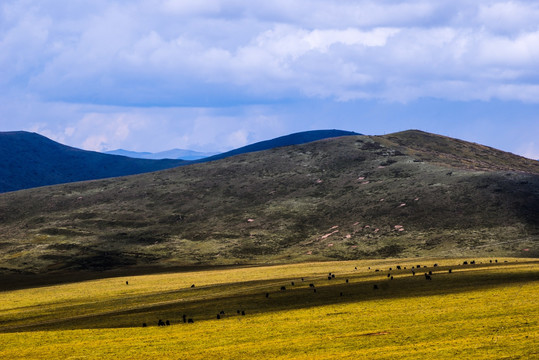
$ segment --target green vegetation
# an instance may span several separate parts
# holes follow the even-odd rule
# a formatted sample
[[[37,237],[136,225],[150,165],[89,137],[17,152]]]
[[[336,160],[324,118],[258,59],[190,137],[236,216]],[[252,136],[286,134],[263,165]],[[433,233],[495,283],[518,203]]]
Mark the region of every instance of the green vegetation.
[[[213,162],[177,168],[149,174],[26,190],[0,195],[0,273],[11,276],[27,273],[48,273],[58,275],[83,271],[98,272],[113,269],[172,269],[178,266],[281,264],[294,262],[392,257],[458,256],[514,256],[535,257],[539,256],[539,166],[537,162],[478,145],[415,131],[381,137],[349,136],[237,156]]]
[[[476,258],[474,265],[461,265],[464,259],[427,259],[423,258],[309,263],[263,267],[249,267],[112,278],[0,292],[0,358],[21,359],[78,358],[101,359],[105,358],[246,359],[258,358],[307,359],[341,358],[348,359],[374,359],[535,358],[539,353],[539,261],[534,259],[492,258]],[[194,319],[194,324],[182,324],[182,313]],[[171,326],[157,327],[157,319],[170,320]],[[432,281],[426,280],[422,272],[433,271]],[[410,270],[418,264],[422,266],[414,277]],[[219,321],[215,316],[222,310],[226,312]],[[330,271],[337,276],[331,280],[326,279]],[[386,277],[391,266],[394,279]],[[236,310],[245,310],[246,316],[238,315]],[[315,283],[316,293],[310,286]]]

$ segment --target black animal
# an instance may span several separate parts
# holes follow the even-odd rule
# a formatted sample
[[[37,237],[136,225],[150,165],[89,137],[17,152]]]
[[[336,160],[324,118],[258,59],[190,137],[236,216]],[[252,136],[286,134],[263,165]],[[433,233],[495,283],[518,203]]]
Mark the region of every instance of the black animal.
[[[392,271],[392,268],[390,266],[389,271]]]
[[[286,287],[285,286],[281,286],[280,290],[283,291],[287,290],[286,289]]]
[[[226,313],[223,311],[224,310],[220,311],[220,315],[224,315]]]
[[[392,276],[389,278],[392,280],[395,278]]]
[[[344,280],[347,282],[345,283],[349,283],[349,279]]]
[[[498,260],[496,258],[495,263],[498,263]]]
[[[448,272],[451,273],[452,273],[452,269],[449,269]]]
[[[425,276],[426,280],[432,280],[431,276],[425,273]]]
[[[240,314],[241,311],[239,310],[237,310],[237,314]]]
[[[340,292],[340,296],[342,297],[343,296],[343,292]]]
[[[269,293],[266,293],[265,296],[267,298],[269,298]]]
[[[429,271],[429,275],[432,275],[432,271]]]
[[[242,317],[243,316],[245,316],[245,312],[243,309],[241,312]]]
[[[331,280],[333,278],[330,276],[328,276],[328,280]]]
[[[490,260],[490,264],[491,263],[494,261]]]
[[[318,292],[317,291],[315,287],[314,289],[314,293]]]
[[[375,272],[379,272],[381,270],[377,269],[376,268]]]
[[[421,268],[421,265],[416,265],[416,268]]]
[[[415,271],[412,270],[412,273],[414,277],[415,275]]]
[[[315,286],[312,282],[311,284],[310,282],[309,287],[314,288]]]
[[[292,281],[291,284],[293,286],[296,284]]]
[[[194,320],[191,318],[190,317],[187,321],[187,323],[194,323]]]
[[[373,290],[374,290],[378,289],[378,285],[376,284],[373,285]]]
[[[396,266],[396,269],[401,270],[401,266]]]
[[[143,322],[142,327],[147,327],[147,325],[148,324],[144,323]]]
[[[388,278],[392,275],[388,273],[387,276]]]
[[[168,320],[166,320],[165,324],[168,326],[170,326],[170,321]]]
[[[301,278],[302,283],[304,280],[304,278]]]
[[[217,319],[221,319],[221,318],[220,314],[217,314]]]
[[[126,281],[126,285],[128,285],[128,281]]]
[[[469,263],[471,264],[475,264],[475,260],[473,260]]]
[[[183,314],[182,317],[184,323],[188,322],[187,321],[186,316],[187,315]]]
[[[158,326],[165,326],[165,324],[160,318],[158,321]]]
[[[439,265],[436,263],[432,266],[437,267]]]
[[[191,288],[195,288],[195,284],[193,284],[192,283]]]
[[[463,265],[467,265],[468,263],[469,262],[465,261],[464,260]]]

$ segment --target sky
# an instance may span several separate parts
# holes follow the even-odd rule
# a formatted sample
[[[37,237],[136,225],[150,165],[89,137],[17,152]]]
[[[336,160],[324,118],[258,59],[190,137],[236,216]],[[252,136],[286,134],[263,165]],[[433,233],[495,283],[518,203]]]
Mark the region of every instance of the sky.
[[[223,151],[294,132],[317,129],[343,129],[374,136],[416,128],[486,145],[539,160],[539,1],[452,0],[272,0],[145,0],[112,1],[96,0],[0,0],[0,131],[30,130],[67,145],[98,151],[118,149],[155,152],[176,148],[204,151]]]

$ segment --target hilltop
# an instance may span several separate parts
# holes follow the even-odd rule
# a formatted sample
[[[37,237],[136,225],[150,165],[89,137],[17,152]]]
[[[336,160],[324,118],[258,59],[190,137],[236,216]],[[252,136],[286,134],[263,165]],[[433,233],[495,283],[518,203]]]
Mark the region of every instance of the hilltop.
[[[2,250],[0,265],[5,273],[71,272],[85,270],[170,268],[180,266],[201,266],[284,263],[320,260],[431,256],[539,256],[539,166],[537,162],[480,145],[417,131],[407,131],[383,136],[346,136],[234,156],[219,160],[133,176],[25,190],[0,195],[0,246]]]

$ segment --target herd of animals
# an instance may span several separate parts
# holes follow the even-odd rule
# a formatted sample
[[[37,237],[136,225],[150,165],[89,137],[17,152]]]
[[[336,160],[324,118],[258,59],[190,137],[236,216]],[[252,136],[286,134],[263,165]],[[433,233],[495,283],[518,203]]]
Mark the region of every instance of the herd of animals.
[[[429,268],[425,265],[418,265],[420,264],[411,267],[412,276],[415,276],[419,269]],[[186,314],[182,314],[182,322],[188,324],[194,323],[193,318],[188,318]],[[157,326],[167,326],[171,325],[169,320],[164,321],[160,318],[157,323]],[[433,272],[430,270],[423,274],[426,280],[432,280]],[[334,280],[336,277],[335,273],[329,272],[327,278],[328,281]],[[224,317],[226,311],[222,310],[216,315],[216,319],[220,319]],[[474,259],[470,261],[464,261],[461,265],[473,265],[477,263]],[[389,267],[387,276],[391,281],[395,278],[390,274],[394,267]],[[407,266],[395,265],[395,270],[406,270]],[[309,286],[315,294],[317,291],[316,287],[314,283],[310,283]],[[237,315],[246,316],[245,310],[236,310]],[[373,284],[373,290],[378,290],[379,288],[378,284]],[[286,291],[286,286],[281,286],[279,291]],[[270,299],[270,293],[266,292],[265,297]],[[492,263],[498,263],[497,259],[493,260],[488,260]],[[374,272],[380,272],[384,269],[374,269]],[[143,323],[141,327],[148,327],[147,323]],[[452,269],[448,268],[448,273],[452,274]],[[345,283],[349,284],[349,279],[345,279]],[[432,267],[439,267],[436,262]],[[294,286],[295,282],[291,280],[291,285]],[[305,282],[305,278],[301,278],[301,282]],[[193,284],[189,287],[195,288],[195,284]],[[339,296],[343,296],[343,292],[340,292]],[[357,272],[357,266],[353,269]],[[373,271],[370,266],[367,269]],[[126,285],[129,285],[128,281],[126,281]]]

